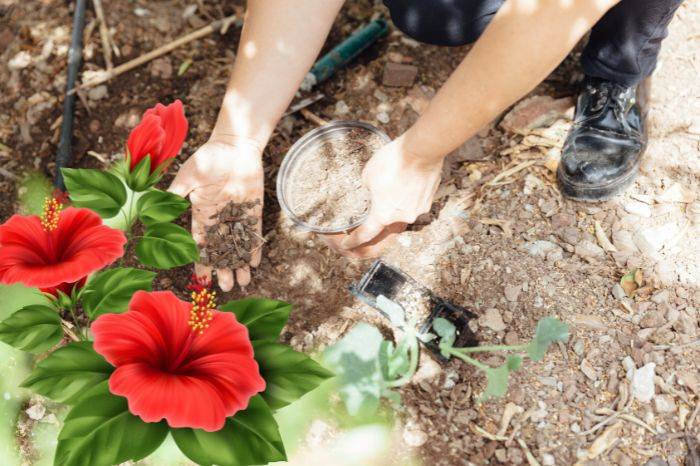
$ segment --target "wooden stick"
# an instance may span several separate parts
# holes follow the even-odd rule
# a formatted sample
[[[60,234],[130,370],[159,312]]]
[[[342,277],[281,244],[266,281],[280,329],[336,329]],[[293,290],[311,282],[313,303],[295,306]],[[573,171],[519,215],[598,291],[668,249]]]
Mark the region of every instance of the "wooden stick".
[[[237,18],[236,14],[228,17],[215,21],[210,24],[177,39],[167,44],[116,67],[110,70],[105,71],[102,75],[73,88],[68,93],[69,95],[74,93],[78,90],[92,87],[107,82],[113,78],[133,69],[193,41],[206,36],[216,31],[226,30]]]
[[[306,108],[303,108],[299,110],[299,111],[303,117],[312,122],[320,126],[322,126],[328,124],[328,121],[327,121],[320,117],[316,115],[312,112]]]
[[[106,21],[102,3],[102,0],[92,0],[96,15],[99,21],[99,28],[102,45],[102,50],[107,70],[111,70],[113,68],[112,55],[112,44],[110,32]]]

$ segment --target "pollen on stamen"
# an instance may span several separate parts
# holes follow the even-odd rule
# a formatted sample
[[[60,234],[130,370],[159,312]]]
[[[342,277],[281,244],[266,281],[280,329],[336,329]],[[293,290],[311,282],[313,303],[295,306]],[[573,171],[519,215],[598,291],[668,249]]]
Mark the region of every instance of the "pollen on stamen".
[[[192,306],[188,322],[193,331],[201,335],[209,327],[214,315],[213,311],[216,306],[216,292],[205,289],[191,292]]]
[[[44,202],[43,208],[43,212],[41,216],[41,224],[44,230],[48,232],[51,232],[57,229],[60,217],[60,213],[64,205],[57,199],[53,197],[47,197]]]

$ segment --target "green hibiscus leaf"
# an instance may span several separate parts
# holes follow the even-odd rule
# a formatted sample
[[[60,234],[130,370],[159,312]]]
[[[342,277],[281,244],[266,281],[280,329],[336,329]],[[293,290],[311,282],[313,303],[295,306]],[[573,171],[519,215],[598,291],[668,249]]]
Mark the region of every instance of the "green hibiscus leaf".
[[[77,169],[63,168],[62,172],[67,190],[74,205],[94,210],[103,218],[111,218],[118,214],[121,208],[126,203],[127,195],[123,182],[115,175],[105,171],[94,169]]]
[[[45,359],[39,362],[27,379],[23,381],[21,386],[32,390],[55,401],[72,405],[85,395],[85,391],[101,381],[108,379],[114,368],[100,355],[93,350],[92,342],[74,342],[56,350]]]
[[[546,352],[551,343],[559,341],[566,342],[569,336],[568,326],[555,318],[551,317],[545,317],[538,322],[536,330],[535,336],[528,346],[527,351],[529,357],[535,361],[539,361],[543,359]]]
[[[130,300],[134,293],[139,290],[151,291],[153,279],[157,275],[153,272],[132,268],[116,268],[100,272],[93,277],[82,290],[81,297],[84,310],[91,319],[105,313],[121,313],[126,311]]]
[[[285,345],[267,341],[254,341],[255,358],[259,365],[261,374],[267,385],[266,389],[262,396],[273,410],[281,408],[295,401],[305,394],[318,386],[325,380],[333,376],[332,373],[304,354],[296,351]]]
[[[172,429],[171,433],[177,445],[184,454],[193,461],[202,466],[234,466],[267,464],[276,461],[286,461],[286,455],[283,443],[279,433],[278,427],[270,408],[258,394],[251,398],[247,409],[240,411],[233,417],[226,420],[226,424],[221,430],[214,432],[208,432],[197,429]]]
[[[143,265],[160,269],[170,269],[174,267],[190,264],[199,258],[198,249],[190,233],[182,227],[169,223],[157,223],[148,226],[143,236],[136,246],[137,257]]]
[[[31,352],[41,352],[50,348],[61,341],[63,334],[60,317],[54,309],[48,306],[36,304],[27,306],[15,312],[0,323],[0,340],[18,349]]]
[[[169,222],[179,217],[190,205],[188,201],[178,195],[158,190],[152,190],[145,193],[138,201],[137,206],[137,210],[139,217],[144,224],[148,225],[156,223]]]
[[[149,455],[158,448],[167,436],[169,429],[165,422],[147,423],[129,412],[126,399],[112,394],[107,390],[107,384],[103,382],[100,386],[90,391],[93,395],[84,397],[75,405],[66,418],[63,428],[58,437],[58,443],[54,460],[54,466],[107,466],[116,465],[130,460],[137,461]]]
[[[260,298],[248,298],[240,300],[230,301],[218,308],[223,311],[233,312],[236,316],[237,320],[248,328],[249,334],[251,340],[258,340],[273,341],[277,340],[281,331],[288,319],[292,308],[291,304],[275,300]]]
[[[486,400],[493,397],[500,397],[507,394],[509,374],[510,371],[507,363],[496,368],[490,368],[484,371],[487,378],[487,385],[486,389],[481,397],[481,400]]]

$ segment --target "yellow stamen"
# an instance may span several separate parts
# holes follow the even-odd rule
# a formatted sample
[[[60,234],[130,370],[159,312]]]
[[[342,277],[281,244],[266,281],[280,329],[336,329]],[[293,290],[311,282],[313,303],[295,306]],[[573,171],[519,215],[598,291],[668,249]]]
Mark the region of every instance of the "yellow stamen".
[[[192,329],[195,332],[201,335],[209,327],[214,315],[213,311],[216,307],[216,292],[205,289],[198,291],[192,291],[191,296],[193,305],[191,309],[188,324]]]
[[[56,199],[47,197],[44,202],[43,212],[40,218],[41,220],[41,224],[45,231],[50,232],[57,230],[61,211],[63,207],[62,203]]]

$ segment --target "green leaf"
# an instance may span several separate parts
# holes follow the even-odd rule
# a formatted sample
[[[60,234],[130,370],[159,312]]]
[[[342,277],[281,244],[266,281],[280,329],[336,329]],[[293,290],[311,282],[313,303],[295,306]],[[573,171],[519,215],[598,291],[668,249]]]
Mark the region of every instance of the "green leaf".
[[[149,225],[156,223],[169,222],[179,217],[190,205],[188,201],[178,195],[154,189],[145,193],[138,201],[137,206],[137,210],[139,217],[144,224]]]
[[[157,449],[167,436],[169,428],[165,422],[147,423],[128,412],[127,399],[110,394],[104,382],[100,393],[85,397],[75,405],[66,418],[63,428],[59,434],[58,443],[54,460],[54,466],[107,466],[116,465],[130,460],[137,461],[147,456]]]
[[[338,375],[339,393],[345,404],[349,415],[364,417],[373,415],[379,407],[379,403],[384,387],[384,379],[378,362],[380,349],[383,339],[378,329],[365,323],[359,323],[340,341],[326,349],[323,356],[324,364]]]
[[[528,355],[532,360],[537,361],[542,360],[550,344],[557,341],[566,342],[569,336],[568,330],[568,326],[555,318],[551,317],[545,317],[539,321],[536,329],[536,333],[533,339],[529,344],[527,350]]]
[[[267,385],[266,389],[262,396],[269,406],[274,410],[281,408],[295,401],[305,394],[318,386],[325,380],[333,376],[332,373],[304,354],[296,351],[285,345],[267,341],[253,341],[256,360],[260,367],[260,372]]]
[[[170,269],[174,267],[190,264],[199,258],[198,249],[190,233],[182,227],[169,223],[156,223],[148,226],[143,236],[136,246],[137,256],[141,263],[147,266],[162,269]]]
[[[292,308],[291,304],[285,302],[262,298],[257,298],[253,297],[240,300],[229,301],[218,308],[223,311],[233,312],[236,316],[237,320],[248,328],[249,335],[251,340],[255,340],[276,341],[288,319]]]
[[[506,394],[508,387],[509,371],[508,363],[496,368],[489,368],[484,371],[487,378],[487,387],[481,397],[481,401],[486,400],[492,397],[500,397]]]
[[[381,344],[378,359],[384,380],[391,381],[404,374],[409,370],[410,366],[409,348],[404,338],[399,345],[395,348],[393,343],[385,340]]]
[[[152,291],[152,283],[156,275],[154,272],[132,268],[114,268],[97,273],[87,284],[83,289],[81,294],[83,309],[92,320],[103,313],[120,313],[125,312],[134,293],[139,290]]]
[[[443,318],[436,318],[431,326],[440,338],[439,347],[442,356],[449,359],[451,355],[450,352],[456,339],[456,327],[449,321]]]
[[[237,412],[234,417],[227,419],[224,428],[215,432],[208,432],[197,429],[172,429],[171,433],[177,445],[184,454],[193,461],[203,466],[210,466],[214,465],[225,466],[256,465],[286,460],[286,455],[276,422],[269,407],[261,397],[258,395],[251,398],[247,410]]]
[[[50,348],[61,341],[63,334],[61,326],[61,320],[55,309],[45,305],[29,305],[15,312],[0,323],[0,340],[18,349],[30,352],[38,353]]]
[[[524,358],[520,355],[508,355],[506,361],[506,366],[508,367],[509,371],[516,371],[520,369],[522,365],[523,359]]]
[[[39,362],[27,379],[22,382],[21,386],[32,390],[55,401],[72,405],[85,395],[85,391],[103,380],[107,380],[114,369],[103,357],[94,351],[91,342],[73,342],[52,352],[47,358]]]
[[[150,178],[151,172],[151,156],[146,156],[135,166],[133,170],[129,170],[127,177],[127,183],[131,189],[137,192],[143,191],[152,185]],[[127,163],[127,168],[130,168],[130,162]]]
[[[61,168],[70,198],[75,206],[92,209],[103,218],[111,218],[117,214],[126,201],[127,195],[124,185],[120,179],[112,173],[95,169],[79,169]]]

